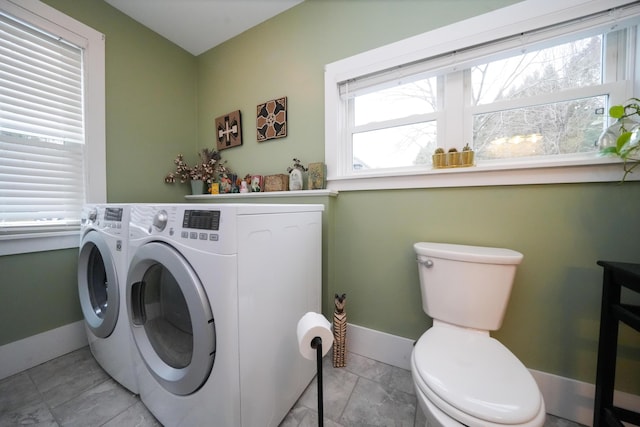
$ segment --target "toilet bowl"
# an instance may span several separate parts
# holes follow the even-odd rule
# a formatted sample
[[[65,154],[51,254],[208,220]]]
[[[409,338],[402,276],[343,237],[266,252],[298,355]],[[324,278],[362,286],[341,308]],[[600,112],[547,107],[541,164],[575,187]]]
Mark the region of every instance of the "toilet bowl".
[[[414,248],[419,266],[423,306],[425,312],[433,318],[433,326],[426,331],[415,344],[411,359],[411,370],[418,401],[426,417],[428,427],[506,427],[539,427],[544,425],[545,409],[544,400],[532,375],[513,353],[490,335],[489,331],[500,329],[517,267],[523,258],[522,254],[506,249],[435,243],[415,243]]]
[[[535,381],[523,364],[505,347],[486,332],[466,329],[435,321],[434,326],[425,332],[415,345],[411,360],[411,370],[418,400],[429,422],[428,426],[458,426],[465,425],[471,427],[509,426],[528,427],[543,426],[545,417],[545,408],[543,399]]]

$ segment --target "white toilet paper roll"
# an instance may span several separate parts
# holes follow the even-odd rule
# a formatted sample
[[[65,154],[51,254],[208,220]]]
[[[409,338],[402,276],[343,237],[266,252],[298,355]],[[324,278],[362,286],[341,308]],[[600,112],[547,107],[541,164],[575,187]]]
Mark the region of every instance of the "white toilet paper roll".
[[[299,321],[297,327],[297,338],[301,355],[307,359],[312,360],[316,360],[316,350],[311,345],[312,340],[316,337],[322,338],[322,357],[328,352],[333,343],[333,336],[330,323],[323,315],[313,312],[307,312]]]

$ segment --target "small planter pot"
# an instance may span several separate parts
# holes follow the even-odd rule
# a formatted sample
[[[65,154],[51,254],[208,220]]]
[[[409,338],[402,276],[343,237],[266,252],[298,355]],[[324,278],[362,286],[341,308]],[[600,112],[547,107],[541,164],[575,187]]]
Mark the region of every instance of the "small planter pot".
[[[474,152],[469,150],[465,151],[463,151],[459,154],[461,154],[461,166],[472,166],[474,163]]]
[[[461,165],[461,152],[448,152],[447,154],[446,152],[447,160],[447,166],[450,167],[456,167]]]
[[[439,154],[434,154],[432,155],[432,159],[433,167],[436,168],[443,168],[447,167],[447,154],[445,153],[437,153]]]
[[[205,193],[205,182],[202,180],[191,180],[190,183],[191,185],[192,195],[200,195]]]

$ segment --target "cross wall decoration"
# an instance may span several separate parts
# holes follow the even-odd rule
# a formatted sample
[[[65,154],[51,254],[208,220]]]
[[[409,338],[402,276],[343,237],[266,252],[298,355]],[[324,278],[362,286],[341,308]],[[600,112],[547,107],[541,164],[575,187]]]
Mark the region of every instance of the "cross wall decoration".
[[[224,149],[242,145],[241,118],[240,109],[215,119],[216,131],[217,150],[219,151]]]

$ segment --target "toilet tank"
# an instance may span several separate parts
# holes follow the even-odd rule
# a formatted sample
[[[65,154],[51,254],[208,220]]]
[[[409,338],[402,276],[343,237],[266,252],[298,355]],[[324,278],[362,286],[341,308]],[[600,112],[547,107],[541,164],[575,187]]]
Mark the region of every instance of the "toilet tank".
[[[414,244],[418,265],[423,309],[432,318],[460,326],[482,330],[491,331],[500,329],[508,302],[517,266],[524,259],[521,253],[508,249],[472,246],[442,243],[420,242]]]

